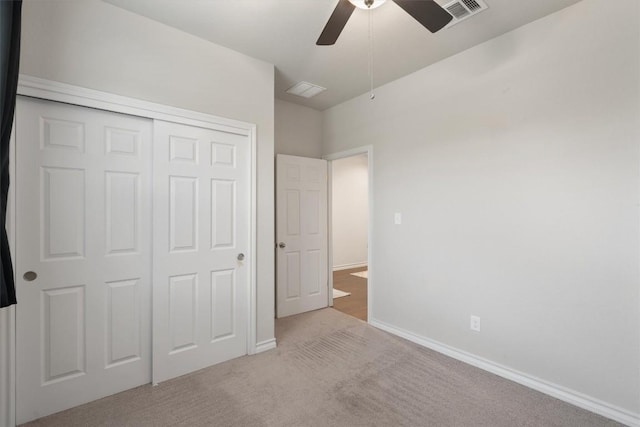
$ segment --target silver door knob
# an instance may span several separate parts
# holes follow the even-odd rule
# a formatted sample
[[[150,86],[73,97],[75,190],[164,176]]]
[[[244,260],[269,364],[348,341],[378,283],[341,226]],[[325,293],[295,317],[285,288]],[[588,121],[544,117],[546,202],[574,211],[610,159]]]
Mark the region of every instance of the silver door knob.
[[[24,274],[23,276],[24,280],[29,282],[34,281],[37,277],[37,273],[33,271],[29,271],[25,273]]]
[[[244,260],[245,256],[243,253],[239,253],[237,256],[237,260],[242,261]]]
[[[286,246],[287,245],[283,242],[281,242],[277,245],[281,248],[285,248]]]

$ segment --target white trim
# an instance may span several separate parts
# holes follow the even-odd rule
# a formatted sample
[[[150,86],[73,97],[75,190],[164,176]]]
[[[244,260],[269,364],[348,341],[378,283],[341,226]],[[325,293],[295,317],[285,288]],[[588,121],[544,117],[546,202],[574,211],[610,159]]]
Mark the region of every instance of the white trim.
[[[136,116],[213,129],[250,136],[252,161],[251,170],[251,233],[250,278],[248,339],[247,354],[253,354],[276,347],[275,339],[256,343],[257,329],[257,261],[257,129],[255,124],[223,118],[208,114],[169,106],[47,80],[20,74],[17,91],[19,95],[66,103]],[[10,372],[6,372],[9,382],[0,386],[9,388],[0,391],[0,399],[6,391],[6,397],[0,401],[0,407],[6,415],[6,419],[0,417],[0,427],[15,425],[15,336],[16,332],[15,317],[15,309],[9,308],[8,321],[4,314],[0,312],[0,328],[7,327],[7,333],[0,329],[0,348],[6,348],[6,353],[0,354],[0,370],[8,364]],[[15,175],[15,151],[13,151],[11,175],[13,181]],[[10,199],[15,210],[15,195],[10,191]],[[16,248],[13,233],[10,237],[11,248]],[[5,378],[0,371],[0,379]],[[13,231],[13,227],[8,224],[9,228]]]
[[[257,337],[257,239],[257,141],[257,134],[255,125],[252,125],[250,138],[251,140],[251,154],[250,193],[250,210],[251,214],[250,223],[250,252],[251,256],[249,260],[250,264],[249,279],[250,286],[249,295],[250,300],[249,305],[248,321],[249,329],[247,338],[248,342],[247,349],[247,353],[251,355],[256,353],[258,348]]]
[[[332,236],[333,220],[333,199],[332,195],[333,181],[333,166],[332,161],[327,160],[327,258],[328,266],[333,266],[333,240]],[[329,268],[327,279],[328,292],[327,293],[328,303],[329,307],[334,307],[333,288],[333,272],[334,268]]]
[[[189,125],[209,128],[211,124],[216,124],[215,129],[245,135],[255,132],[255,125],[248,123],[220,117],[204,113],[174,107],[85,88],[47,80],[20,74],[18,85],[18,94],[26,96],[110,111],[131,115]]]
[[[253,354],[256,354],[264,352],[276,348],[276,338],[273,338],[263,341],[260,342],[255,345],[255,350]]]
[[[365,261],[360,263],[345,264],[343,265],[333,266],[333,271],[338,271],[350,269],[357,268],[367,267],[369,262]]]
[[[0,345],[0,385],[3,389],[0,389],[0,426],[5,427],[15,426],[15,305],[11,307],[0,309],[0,343],[7,343],[8,345]]]
[[[17,421],[16,390],[17,383],[16,376],[16,353],[17,345],[16,341],[17,337],[16,330],[16,314],[17,306],[12,306],[9,311],[8,328],[10,346],[7,351],[9,356],[9,382],[10,390],[8,402],[10,411],[8,415],[10,426],[16,425]],[[15,185],[10,185],[8,196],[8,211],[11,215],[8,224],[8,230],[7,230],[10,248],[15,249],[17,244],[16,237],[17,203],[16,196]],[[14,112],[13,136],[10,142],[10,163],[9,167],[10,177],[16,178],[16,144],[17,138],[15,128],[15,114]],[[11,250],[12,265],[14,266],[14,278],[15,276],[16,254],[15,250]]]
[[[367,293],[367,307],[368,319],[373,318],[373,305],[374,293],[373,289],[374,265],[373,256],[374,238],[373,234],[374,212],[374,176],[373,145],[364,146],[326,155],[322,158],[328,161],[328,238],[328,258],[330,267],[333,261],[332,217],[332,207],[331,203],[332,197],[332,161],[344,158],[363,154],[367,154],[368,180],[368,259],[366,265],[368,266]],[[328,276],[328,291],[329,305],[333,307],[333,271],[331,267]]]
[[[390,333],[468,364],[479,368],[543,393],[592,412],[633,427],[640,427],[640,415],[597,399],[567,388],[524,373],[436,341],[388,324],[378,320],[370,318],[369,323],[373,326]]]
[[[15,372],[16,350],[15,305],[7,308],[0,309],[0,344],[5,344],[0,346],[0,408],[0,427],[11,427],[16,425],[16,392],[16,379]],[[6,229],[11,250],[12,263],[15,267],[15,230],[16,209],[15,196],[15,186],[11,185],[9,189],[7,210]],[[10,159],[9,170],[11,178],[15,177],[15,119],[10,140]]]
[[[362,154],[366,154],[371,155],[373,149],[373,145],[367,145],[365,146],[357,147],[355,148],[331,154],[325,155],[322,158],[328,161],[338,160],[339,159],[356,156]]]

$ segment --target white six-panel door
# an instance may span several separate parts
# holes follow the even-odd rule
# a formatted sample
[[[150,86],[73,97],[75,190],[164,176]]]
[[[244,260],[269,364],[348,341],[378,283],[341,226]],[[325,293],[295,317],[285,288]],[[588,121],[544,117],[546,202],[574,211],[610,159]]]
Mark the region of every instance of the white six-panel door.
[[[17,200],[16,232],[17,329],[17,422],[21,423],[149,382],[151,373],[150,290],[151,262],[151,120],[51,102],[19,97],[16,111],[17,175],[15,181]]]
[[[155,121],[154,126],[154,209],[154,237],[153,382],[156,383],[239,356],[247,354],[250,229],[250,138],[246,135]]]
[[[276,155],[276,209],[277,223],[276,227],[277,243],[276,255],[277,263],[277,317],[282,317],[322,308],[328,306],[328,285],[327,218],[327,162],[324,160],[284,155]]]

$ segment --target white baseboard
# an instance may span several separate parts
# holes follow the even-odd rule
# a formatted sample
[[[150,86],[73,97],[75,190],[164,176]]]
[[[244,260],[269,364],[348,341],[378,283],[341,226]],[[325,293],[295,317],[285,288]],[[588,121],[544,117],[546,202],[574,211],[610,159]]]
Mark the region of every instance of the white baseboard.
[[[634,413],[581,393],[540,379],[458,349],[451,347],[447,345],[371,318],[368,322],[375,327],[461,361],[556,398],[579,407],[632,427],[640,427],[640,414]]]
[[[367,267],[368,263],[366,261],[364,262],[356,263],[340,265],[334,266],[332,267],[333,271],[337,271],[355,268]]]
[[[260,342],[256,344],[255,353],[253,354],[256,354],[276,348],[276,340],[277,339],[274,338]]]

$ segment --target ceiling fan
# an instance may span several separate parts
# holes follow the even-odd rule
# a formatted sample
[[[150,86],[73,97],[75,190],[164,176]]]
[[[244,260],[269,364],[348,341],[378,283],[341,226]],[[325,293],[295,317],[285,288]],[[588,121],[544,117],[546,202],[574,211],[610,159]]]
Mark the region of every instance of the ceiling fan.
[[[334,10],[316,43],[318,45],[333,45],[336,41],[356,7],[363,9],[373,9],[382,5],[387,0],[340,0]],[[440,30],[452,20],[452,16],[444,9],[433,0],[392,0],[431,32],[434,33]]]

